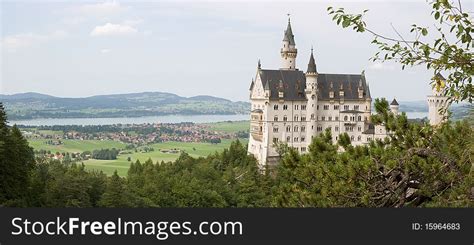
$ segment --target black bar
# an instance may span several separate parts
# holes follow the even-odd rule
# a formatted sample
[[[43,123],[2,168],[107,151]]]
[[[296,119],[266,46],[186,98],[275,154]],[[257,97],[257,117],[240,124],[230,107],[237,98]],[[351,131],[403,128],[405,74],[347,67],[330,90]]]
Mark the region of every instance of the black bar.
[[[19,244],[88,244],[248,244],[362,244],[366,245],[375,244],[420,244],[472,245],[474,240],[474,213],[472,208],[460,209],[360,209],[356,208],[306,209],[273,209],[269,208],[255,209],[182,209],[174,208],[152,209],[98,209],[86,208],[82,209],[64,208],[0,208],[0,245]],[[57,216],[63,221],[76,216],[81,221],[115,221],[119,218],[123,221],[150,221],[156,223],[165,221],[192,222],[191,227],[195,230],[200,222],[226,221],[233,222],[238,221],[242,223],[242,235],[220,235],[216,236],[208,235],[171,235],[165,240],[159,240],[153,235],[93,235],[89,233],[85,235],[73,234],[75,235],[11,235],[19,229],[12,225],[12,220],[16,217],[27,219],[32,222],[39,221],[43,222],[56,221]],[[420,230],[413,230],[416,226]]]

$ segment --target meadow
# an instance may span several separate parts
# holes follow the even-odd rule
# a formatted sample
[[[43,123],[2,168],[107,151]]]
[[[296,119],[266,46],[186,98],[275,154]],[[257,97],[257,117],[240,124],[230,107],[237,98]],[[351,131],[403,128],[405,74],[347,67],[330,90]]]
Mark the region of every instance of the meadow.
[[[194,157],[205,157],[212,153],[219,152],[229,147],[231,142],[236,139],[224,139],[221,143],[215,144],[200,142],[167,142],[151,144],[146,146],[153,148],[155,151],[143,152],[139,147],[136,152],[134,149],[129,150],[125,150],[123,154],[119,154],[116,160],[103,160],[91,159],[82,161],[87,169],[102,171],[110,176],[116,170],[121,177],[126,175],[131,162],[138,160],[142,163],[149,159],[156,163],[172,161],[178,158],[181,152],[185,152]],[[110,140],[60,140],[64,143],[60,145],[52,145],[46,144],[47,139],[29,139],[30,146],[37,150],[45,150],[54,153],[59,152],[61,153],[66,152],[73,153],[111,148],[121,149],[125,149],[126,144],[121,142]],[[208,124],[211,131],[219,131],[228,133],[248,130],[249,126],[249,121],[239,121],[235,122],[226,122],[212,123]],[[43,134],[54,135],[62,135],[62,131],[42,131]],[[247,144],[248,139],[239,139],[243,144]],[[163,152],[160,150],[177,150],[177,152]]]

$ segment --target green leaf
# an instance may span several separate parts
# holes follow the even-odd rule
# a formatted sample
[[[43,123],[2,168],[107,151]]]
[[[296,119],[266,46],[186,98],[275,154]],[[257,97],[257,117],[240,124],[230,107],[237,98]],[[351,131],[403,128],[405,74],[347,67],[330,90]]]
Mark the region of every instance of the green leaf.
[[[422,28],[422,35],[425,36],[429,33],[428,32],[426,28]]]
[[[346,18],[345,18],[342,23],[342,27],[345,28],[349,26],[351,22],[350,23],[350,19]]]

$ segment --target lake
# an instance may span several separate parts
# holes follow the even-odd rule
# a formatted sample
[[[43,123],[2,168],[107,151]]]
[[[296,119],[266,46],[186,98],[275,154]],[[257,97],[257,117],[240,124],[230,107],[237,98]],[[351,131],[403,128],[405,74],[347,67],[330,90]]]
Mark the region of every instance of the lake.
[[[165,116],[135,117],[102,118],[63,118],[59,119],[55,118],[25,120],[16,120],[9,121],[9,125],[18,124],[16,125],[38,126],[42,125],[46,126],[61,125],[101,125],[124,124],[133,124],[156,123],[178,123],[183,122],[206,123],[229,121],[235,121],[250,120],[250,115],[166,115]]]
[[[38,126],[43,125],[47,126],[58,125],[101,125],[124,124],[162,123],[178,123],[183,122],[206,123],[229,121],[236,121],[249,120],[250,116],[248,115],[167,115],[165,116],[139,117],[100,118],[69,118],[57,119],[53,118],[25,120],[13,120],[9,122],[10,125],[17,124],[17,125]],[[428,112],[406,112],[407,115],[410,119],[427,117]]]

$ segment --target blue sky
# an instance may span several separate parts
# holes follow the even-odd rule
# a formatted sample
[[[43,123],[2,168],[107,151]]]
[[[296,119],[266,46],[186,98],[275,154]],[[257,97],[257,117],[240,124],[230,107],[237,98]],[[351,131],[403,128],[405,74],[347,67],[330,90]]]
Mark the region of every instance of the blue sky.
[[[291,13],[292,25],[298,50],[297,67],[306,71],[311,45],[315,48],[315,57],[319,73],[359,73],[364,69],[371,88],[372,97],[396,98],[401,101],[414,100],[424,100],[430,92],[429,81],[431,73],[423,68],[401,70],[399,64],[387,63],[373,63],[368,60],[377,50],[370,45],[371,37],[367,34],[360,34],[338,27],[326,13],[327,6],[343,7],[358,12],[364,9],[370,9],[366,20],[372,28],[389,36],[396,36],[390,26],[391,23],[405,35],[413,23],[422,24],[431,24],[430,7],[425,1],[330,1],[282,2],[274,3],[266,1],[199,2],[195,1],[162,2],[158,1],[139,2],[113,1],[100,2],[1,1],[1,70],[0,93],[7,94],[26,92],[38,92],[64,97],[81,97],[94,95],[152,91],[172,92],[182,96],[211,95],[237,100],[248,100],[248,87],[256,70],[257,60],[261,59],[263,68],[278,69],[280,65],[279,51],[287,19],[286,13]]]

